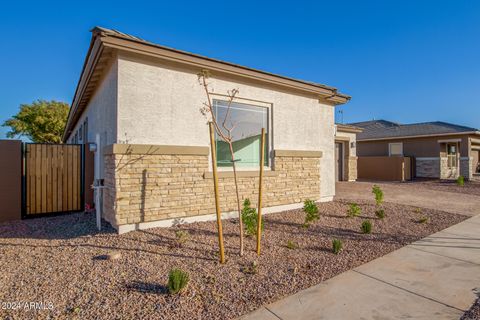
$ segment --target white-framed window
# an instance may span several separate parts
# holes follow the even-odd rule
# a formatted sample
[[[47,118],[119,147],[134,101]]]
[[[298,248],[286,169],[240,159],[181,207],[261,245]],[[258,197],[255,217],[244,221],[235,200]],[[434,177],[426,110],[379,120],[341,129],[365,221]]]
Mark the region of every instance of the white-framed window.
[[[269,166],[269,153],[271,146],[269,142],[269,108],[260,106],[243,103],[233,102],[230,107],[230,110],[226,124],[228,128],[234,126],[232,132],[234,153],[236,164],[238,168],[258,168],[260,163],[261,133],[261,129],[265,127],[265,159],[264,166]],[[230,152],[228,143],[224,142],[220,136],[216,133],[215,137],[216,143],[217,165],[220,168],[228,168],[232,167]],[[213,99],[213,105],[214,113],[221,130],[224,135],[228,135],[228,132],[221,126],[228,110],[228,101]]]
[[[389,156],[403,156],[403,143],[389,143]]]
[[[449,168],[456,168],[457,166],[457,159],[458,155],[457,144],[455,143],[448,143],[446,144],[447,152],[447,164]]]

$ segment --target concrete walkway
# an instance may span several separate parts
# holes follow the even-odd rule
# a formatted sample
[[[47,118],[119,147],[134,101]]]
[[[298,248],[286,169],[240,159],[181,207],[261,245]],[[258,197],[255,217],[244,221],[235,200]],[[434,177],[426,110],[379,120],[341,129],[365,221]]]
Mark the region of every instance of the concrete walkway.
[[[339,275],[320,284],[261,308],[253,313],[246,315],[241,319],[339,319],[343,320],[354,319],[457,319],[474,303],[480,284],[480,216],[476,216],[368,263]]]
[[[355,182],[341,182],[336,184],[336,199],[353,200],[373,200],[372,187],[375,183],[380,186],[384,192],[386,201],[394,203],[402,204],[440,210],[447,212],[456,213],[473,216],[480,213],[480,201],[479,197],[474,195],[432,190],[425,188],[414,187],[412,184],[390,183]]]

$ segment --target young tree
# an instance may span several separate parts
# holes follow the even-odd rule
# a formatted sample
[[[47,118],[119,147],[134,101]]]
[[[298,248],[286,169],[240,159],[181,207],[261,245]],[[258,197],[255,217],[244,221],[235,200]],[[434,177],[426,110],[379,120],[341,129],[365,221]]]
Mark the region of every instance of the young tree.
[[[30,104],[21,104],[19,112],[11,118],[5,121],[2,126],[12,128],[7,134],[8,139],[22,136],[28,137],[32,142],[41,143],[62,143],[62,136],[67,120],[69,110],[69,106],[67,103],[55,101],[36,100]]]
[[[202,114],[205,115],[209,114],[217,134],[222,140],[228,144],[229,148],[233,171],[236,195],[239,220],[240,250],[240,256],[242,256],[244,251],[244,232],[241,212],[241,208],[239,191],[234,151],[233,148],[233,131],[235,128],[236,124],[230,121],[230,116],[231,106],[235,98],[238,93],[238,89],[233,89],[227,92],[228,98],[227,110],[223,120],[220,120],[216,118],[213,108],[212,101],[210,94],[209,85],[207,81],[210,75],[207,70],[202,70],[198,75],[199,82],[203,87],[207,97],[207,101],[201,109]]]

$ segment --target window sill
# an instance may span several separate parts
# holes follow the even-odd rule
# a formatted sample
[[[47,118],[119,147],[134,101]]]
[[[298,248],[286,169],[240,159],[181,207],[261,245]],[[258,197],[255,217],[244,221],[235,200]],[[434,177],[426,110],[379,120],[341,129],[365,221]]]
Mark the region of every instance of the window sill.
[[[259,177],[259,171],[257,170],[254,170],[250,171],[237,171],[237,177],[241,178],[244,177]],[[219,171],[218,174],[218,178],[233,178],[233,171]],[[264,174],[263,172],[264,177],[278,176],[277,175],[278,173],[274,171],[270,170],[264,170]],[[213,173],[211,172],[204,172],[204,176],[203,174],[204,179],[213,179]]]

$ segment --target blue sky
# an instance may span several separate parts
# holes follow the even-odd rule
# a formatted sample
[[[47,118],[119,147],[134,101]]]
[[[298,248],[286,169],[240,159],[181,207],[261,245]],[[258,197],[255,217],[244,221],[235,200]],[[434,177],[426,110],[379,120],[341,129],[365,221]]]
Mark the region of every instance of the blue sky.
[[[117,29],[157,43],[284,75],[334,86],[353,97],[343,108],[345,122],[349,122],[382,118],[405,123],[438,120],[476,127],[480,126],[480,2],[476,1],[421,1],[274,1],[270,2],[250,1],[141,2],[59,1],[23,1],[3,3],[0,13],[0,29],[3,33],[0,54],[0,123],[16,113],[20,103],[29,103],[36,99],[54,99],[71,102],[90,39],[89,30],[96,25]],[[5,136],[6,128],[0,128],[0,138]]]

